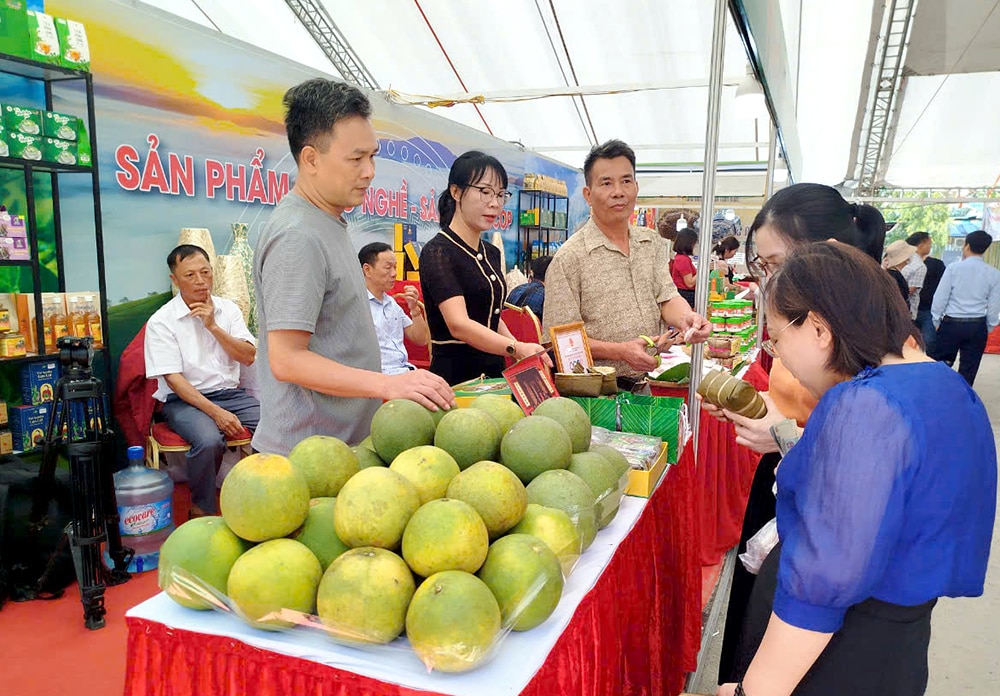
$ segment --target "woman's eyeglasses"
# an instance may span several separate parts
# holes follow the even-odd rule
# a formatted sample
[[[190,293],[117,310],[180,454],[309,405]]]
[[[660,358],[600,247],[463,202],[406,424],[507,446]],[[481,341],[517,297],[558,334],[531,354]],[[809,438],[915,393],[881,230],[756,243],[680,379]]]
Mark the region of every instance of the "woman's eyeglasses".
[[[502,205],[509,201],[512,196],[511,192],[506,190],[496,191],[490,187],[482,186],[472,186],[468,187],[479,190],[482,202],[487,203],[492,202],[494,199]]]
[[[802,318],[800,317],[788,322],[788,323],[779,329],[773,332],[769,332],[770,336],[767,340],[762,341],[761,347],[766,353],[772,357],[779,357],[776,352],[776,345],[773,337],[782,332],[794,324],[800,322]]]

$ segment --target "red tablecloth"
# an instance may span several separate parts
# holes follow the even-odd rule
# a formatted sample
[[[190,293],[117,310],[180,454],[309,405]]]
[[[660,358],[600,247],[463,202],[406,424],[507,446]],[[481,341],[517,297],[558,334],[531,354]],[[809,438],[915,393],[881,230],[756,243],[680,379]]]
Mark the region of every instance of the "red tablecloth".
[[[670,467],[631,531],[620,544],[604,573],[583,600],[544,664],[523,693],[540,696],[555,694],[641,694],[674,696],[681,691],[686,673],[695,669],[700,640],[701,607],[700,602],[701,579],[697,543],[699,523],[693,507],[696,496],[694,462],[689,445],[677,466]],[[416,696],[426,693],[376,681],[346,671],[256,648],[233,639],[171,628],[156,622],[129,616],[125,696],[223,696],[309,694],[313,696]]]

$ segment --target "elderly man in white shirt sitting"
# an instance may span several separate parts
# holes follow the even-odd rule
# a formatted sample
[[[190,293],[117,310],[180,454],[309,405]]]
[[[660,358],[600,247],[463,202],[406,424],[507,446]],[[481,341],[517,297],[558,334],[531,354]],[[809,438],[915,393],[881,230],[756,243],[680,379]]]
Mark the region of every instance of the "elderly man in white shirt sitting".
[[[162,413],[171,429],[192,445],[186,456],[187,472],[192,499],[191,517],[218,513],[215,483],[216,471],[226,450],[226,439],[238,436],[246,428],[253,432],[260,419],[260,402],[239,387],[240,365],[252,365],[256,355],[255,339],[248,329],[239,308],[232,301],[211,295],[213,284],[212,268],[207,253],[195,245],[181,245],[171,251],[167,258],[171,279],[179,290],[179,294],[157,311],[147,322],[144,346],[147,377],[159,381],[154,397],[162,402]]]
[[[369,305],[380,348],[382,373],[390,375],[417,369],[409,362],[404,343],[404,337],[416,345],[427,345],[430,341],[430,333],[425,315],[419,303],[417,289],[412,286],[406,286],[403,293],[410,314],[409,318],[390,294],[396,280],[397,260],[390,246],[379,241],[363,246],[358,255],[368,291]]]

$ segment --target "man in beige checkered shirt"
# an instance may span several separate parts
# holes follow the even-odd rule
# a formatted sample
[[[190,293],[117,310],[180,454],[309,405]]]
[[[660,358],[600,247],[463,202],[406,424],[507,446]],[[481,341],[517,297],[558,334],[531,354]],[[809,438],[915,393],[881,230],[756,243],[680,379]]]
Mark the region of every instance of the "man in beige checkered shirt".
[[[547,272],[544,311],[545,327],[584,322],[593,358],[597,364],[614,366],[620,375],[637,375],[654,369],[658,361],[647,352],[647,343],[638,336],[651,336],[661,349],[670,343],[665,327],[674,327],[692,343],[702,342],[711,334],[711,326],[707,320],[694,312],[677,291],[670,276],[667,246],[655,231],[628,225],[637,199],[638,187],[635,177],[635,155],[631,148],[621,140],[612,140],[592,149],[586,160],[584,197],[591,208],[591,217],[557,252]]]

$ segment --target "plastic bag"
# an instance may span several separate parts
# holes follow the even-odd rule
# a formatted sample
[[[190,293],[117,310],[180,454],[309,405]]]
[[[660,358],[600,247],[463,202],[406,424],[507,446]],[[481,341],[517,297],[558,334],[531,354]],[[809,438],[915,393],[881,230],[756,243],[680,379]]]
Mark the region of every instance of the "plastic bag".
[[[757,575],[762,564],[779,540],[776,519],[772,519],[767,523],[752,537],[748,540],[746,552],[738,556],[748,572]]]
[[[632,468],[645,471],[650,469],[660,455],[663,441],[660,437],[623,432],[615,432],[604,428],[592,427],[591,445],[608,445],[619,451],[629,462]]]

